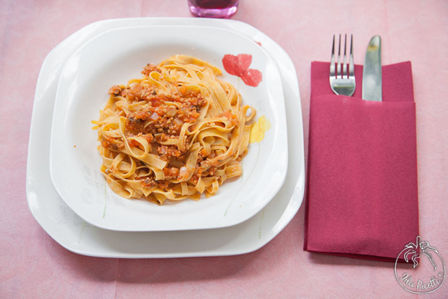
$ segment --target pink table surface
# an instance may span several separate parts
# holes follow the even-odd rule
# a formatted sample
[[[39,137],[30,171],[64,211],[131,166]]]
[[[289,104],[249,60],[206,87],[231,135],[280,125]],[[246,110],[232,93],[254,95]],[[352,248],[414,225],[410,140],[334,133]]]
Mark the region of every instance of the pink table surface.
[[[0,0],[0,7],[0,178],[1,207],[0,212],[0,298],[57,298],[220,297],[224,298],[279,297],[285,298],[306,297],[380,297],[391,298],[412,296],[399,287],[394,278],[392,264],[308,253],[303,251],[303,238],[304,210],[303,206],[292,221],[272,242],[254,253],[231,257],[137,260],[91,258],[77,255],[62,248],[46,234],[33,218],[27,206],[25,188],[27,146],[34,93],[37,77],[45,55],[56,45],[71,33],[92,22],[108,18],[160,16],[190,17],[185,0],[168,1],[158,0],[127,1],[123,0],[53,1],[28,1]],[[302,100],[305,134],[305,145],[307,146],[310,87],[310,61],[329,59],[331,34],[351,31],[355,37],[355,63],[362,63],[366,45],[372,35],[381,34],[383,38],[383,64],[411,60],[413,65],[417,117],[420,227],[421,235],[439,249],[440,253],[448,260],[448,87],[448,2],[443,0],[412,1],[408,0],[363,1],[357,0],[321,1],[241,0],[240,8],[234,19],[249,23],[264,32],[281,45],[292,58],[297,70]],[[431,295],[435,298],[448,297],[448,281],[439,290]]]

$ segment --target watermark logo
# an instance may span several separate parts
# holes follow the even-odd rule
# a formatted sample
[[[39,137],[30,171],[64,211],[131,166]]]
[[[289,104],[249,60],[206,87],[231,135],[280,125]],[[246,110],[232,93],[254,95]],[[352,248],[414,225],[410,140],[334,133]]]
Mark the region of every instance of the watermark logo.
[[[403,289],[411,293],[415,294],[432,293],[441,287],[445,278],[445,267],[443,259],[436,248],[430,245],[429,241],[422,240],[420,236],[417,236],[415,244],[411,242],[405,245],[404,249],[400,252],[395,261],[394,271],[397,282]],[[403,260],[407,263],[399,263],[399,260]]]

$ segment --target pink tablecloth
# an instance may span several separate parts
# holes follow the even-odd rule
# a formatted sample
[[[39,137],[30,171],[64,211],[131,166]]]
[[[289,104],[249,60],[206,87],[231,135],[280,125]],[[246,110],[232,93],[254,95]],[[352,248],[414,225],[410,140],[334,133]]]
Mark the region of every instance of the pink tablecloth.
[[[411,296],[398,286],[394,278],[392,264],[313,254],[303,251],[303,206],[284,231],[265,247],[251,254],[232,257],[182,259],[134,260],[89,258],[68,252],[51,239],[34,220],[26,205],[25,188],[27,145],[35,84],[41,64],[46,54],[59,42],[71,33],[92,22],[106,18],[152,16],[189,16],[185,0],[169,1],[158,0],[130,1],[120,0],[54,1],[0,0],[0,7],[0,192],[2,196],[0,212],[0,298],[60,298],[215,297],[249,298],[254,296],[265,297],[395,297]],[[354,0],[326,1],[295,1],[241,0],[240,10],[234,18],[253,25],[277,41],[291,55],[297,69],[301,92],[306,138],[308,129],[310,61],[329,59],[331,34],[351,32],[355,35],[355,63],[362,63],[364,50],[371,35],[381,34],[383,38],[383,63],[388,64],[408,59],[413,63],[415,95],[417,114],[420,230],[423,237],[431,242],[448,261],[448,107],[448,2],[443,0],[411,1],[407,0],[365,1]],[[432,297],[445,297],[448,292],[448,281]]]

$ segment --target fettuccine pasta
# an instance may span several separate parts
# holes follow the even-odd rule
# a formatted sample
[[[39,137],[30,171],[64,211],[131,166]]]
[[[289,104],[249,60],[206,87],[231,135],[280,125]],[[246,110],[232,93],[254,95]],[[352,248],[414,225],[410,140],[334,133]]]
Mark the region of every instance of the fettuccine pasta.
[[[249,106],[243,106],[241,95],[232,85],[217,78],[222,74],[220,69],[194,57],[179,55],[175,55],[157,65],[148,64],[143,71],[143,78],[130,80],[127,85],[114,85],[109,90],[110,97],[98,120],[93,122],[98,133],[99,144],[98,149],[103,161],[101,169],[111,189],[120,196],[131,199],[144,199],[159,204],[164,204],[167,200],[176,201],[188,198],[199,199],[201,194],[214,195],[225,181],[242,175],[241,160],[248,151],[251,123],[255,115],[255,110]]]

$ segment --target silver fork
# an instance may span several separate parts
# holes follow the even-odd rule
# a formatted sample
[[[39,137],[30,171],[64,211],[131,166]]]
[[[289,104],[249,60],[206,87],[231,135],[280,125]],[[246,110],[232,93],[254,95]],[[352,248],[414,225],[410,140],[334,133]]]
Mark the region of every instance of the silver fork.
[[[354,93],[356,86],[354,70],[353,49],[353,35],[351,35],[350,46],[350,52],[348,61],[346,64],[347,58],[347,34],[345,34],[344,43],[344,53],[341,61],[341,34],[339,34],[338,52],[337,59],[335,59],[335,35],[333,35],[332,51],[331,55],[330,68],[330,75],[329,79],[331,88],[335,94],[339,95],[343,95],[350,96]],[[348,65],[348,73],[347,70],[347,63]]]

